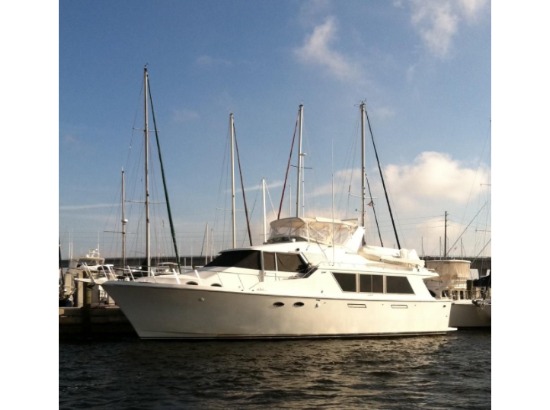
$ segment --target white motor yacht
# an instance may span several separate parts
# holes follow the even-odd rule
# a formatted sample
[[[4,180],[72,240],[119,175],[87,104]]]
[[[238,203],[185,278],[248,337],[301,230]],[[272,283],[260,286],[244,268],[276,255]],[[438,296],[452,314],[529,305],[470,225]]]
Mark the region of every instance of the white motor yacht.
[[[425,268],[415,251],[362,246],[364,228],[355,221],[343,221],[324,218],[291,217],[272,221],[269,239],[263,245],[232,249],[222,252],[207,265],[188,273],[138,278],[134,281],[107,281],[102,285],[127,317],[140,337],[146,339],[256,339],[357,337],[442,334],[456,329],[449,326],[451,299],[434,299],[423,280],[438,274]]]

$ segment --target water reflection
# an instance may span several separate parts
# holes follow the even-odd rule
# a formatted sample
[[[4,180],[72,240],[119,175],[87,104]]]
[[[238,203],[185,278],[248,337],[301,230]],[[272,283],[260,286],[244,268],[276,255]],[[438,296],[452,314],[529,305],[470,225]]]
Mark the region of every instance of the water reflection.
[[[123,342],[60,345],[60,408],[100,407],[165,408],[185,407],[198,408],[257,408],[263,406],[271,408],[398,408],[402,407],[453,408],[464,406],[470,408],[490,408],[490,333],[459,333],[440,336],[378,339],[253,342],[173,342],[131,340]],[[472,366],[483,369],[472,374]]]

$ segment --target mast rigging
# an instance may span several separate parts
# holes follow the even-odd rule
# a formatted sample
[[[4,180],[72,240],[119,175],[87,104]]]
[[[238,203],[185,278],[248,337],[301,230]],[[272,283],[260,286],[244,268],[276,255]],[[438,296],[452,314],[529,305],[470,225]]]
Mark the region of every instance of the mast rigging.
[[[368,114],[365,107],[365,110],[364,110],[368,125],[375,154],[380,175],[381,181],[382,183],[389,212],[398,248],[401,249],[400,243],[397,232],[393,215],[384,179],[377,151],[371,126]],[[365,104],[363,101],[363,106]]]
[[[168,192],[166,184],[166,180],[162,158],[159,137],[154,110],[152,97],[149,82],[148,82],[150,105],[151,103],[151,110],[153,121],[155,134],[160,166],[165,198],[166,202],[171,234],[176,258],[176,262],[178,267],[178,271],[181,272],[180,258],[179,256],[175,232],[172,216]]]

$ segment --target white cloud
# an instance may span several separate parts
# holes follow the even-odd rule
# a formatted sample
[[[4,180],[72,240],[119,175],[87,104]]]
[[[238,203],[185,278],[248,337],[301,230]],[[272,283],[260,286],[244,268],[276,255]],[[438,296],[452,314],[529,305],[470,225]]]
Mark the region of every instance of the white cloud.
[[[341,80],[352,80],[357,77],[358,71],[355,64],[338,51],[332,48],[332,44],[336,38],[337,26],[336,20],[332,17],[328,17],[324,23],[316,26],[311,34],[306,37],[302,46],[294,50],[296,56],[303,64],[320,66],[325,69],[332,75]]]
[[[458,31],[460,22],[471,22],[478,18],[479,14],[484,10],[487,0],[412,0],[412,10],[411,21],[425,45],[431,53],[439,57],[446,57],[451,49],[452,42]]]
[[[263,187],[261,183],[258,183],[258,184],[246,187],[245,188],[245,192],[253,192],[260,191],[264,188]],[[274,181],[276,182],[267,183],[266,186],[266,190],[269,192],[270,189],[281,187],[283,186],[283,181]],[[242,189],[240,187],[236,187],[235,192],[238,193],[242,193]],[[225,190],[226,194],[230,192],[229,188],[228,190]]]
[[[468,226],[472,219],[480,210],[480,204],[487,201],[487,188],[480,185],[490,183],[490,171],[488,167],[472,168],[454,159],[447,154],[436,152],[424,152],[417,156],[412,164],[400,165],[390,165],[384,168],[384,177],[389,193],[393,214],[396,219],[401,245],[414,248],[431,255],[438,255],[443,244],[440,240],[444,234],[445,226],[444,213],[448,211],[447,231],[448,247],[454,244],[452,254],[456,255],[461,253],[461,246],[465,248],[465,254],[477,254],[486,243],[487,235]],[[371,183],[376,200],[378,217],[383,226],[382,233],[385,241],[391,240],[393,234],[386,211],[384,195],[379,182]],[[485,212],[490,212],[490,205],[485,204]],[[375,179],[375,172],[370,172],[371,179]],[[482,229],[490,229],[490,225],[484,225]],[[484,240],[479,236],[484,235]]]
[[[444,232],[444,212],[449,211],[449,219],[447,225],[448,247],[454,246],[452,254],[459,255],[463,246],[467,254],[477,254],[486,243],[486,239],[480,242],[481,232],[471,227],[465,235],[459,236],[464,232],[487,191],[480,188],[480,184],[490,184],[490,172],[488,167],[472,167],[454,159],[448,154],[437,152],[423,152],[415,158],[412,163],[401,165],[389,165],[384,168],[385,183],[388,188],[393,214],[396,220],[401,246],[416,249],[430,255],[438,255],[443,244],[440,240]],[[334,171],[333,181],[316,187],[306,182],[304,207],[306,216],[314,216],[334,217],[339,219],[360,218],[360,178],[361,172],[358,167]],[[391,222],[377,170],[371,169],[367,171],[376,205],[376,212],[385,246],[396,246]],[[251,208],[252,235],[256,244],[260,242],[263,231],[263,215],[259,205]],[[372,244],[378,244],[377,229],[371,209],[367,208],[368,241]],[[281,217],[286,217],[295,213],[294,192],[287,191]],[[277,198],[277,202],[268,207],[268,220],[276,219],[276,213],[279,203]],[[268,184],[270,188],[280,187],[283,182],[278,181]],[[247,192],[260,189],[261,185],[247,187]],[[239,236],[245,237],[246,233],[242,231]],[[293,198],[289,205],[289,193]],[[334,190],[334,200],[331,199]]]
[[[483,184],[490,184],[490,172],[487,166],[476,169],[470,168],[451,158],[448,154],[436,152],[424,152],[417,156],[412,164],[400,165],[389,165],[384,168],[384,181],[390,192],[391,201],[402,216],[407,217],[412,217],[432,212],[438,214],[444,211],[444,206],[451,206],[464,207],[476,195],[480,193],[478,188]],[[361,173],[359,169],[350,169],[336,172],[334,176],[335,186],[338,191],[337,196],[347,196],[351,185],[352,194],[358,195]],[[377,171],[368,171],[369,178],[371,187],[375,196],[382,200],[383,194]],[[332,184],[327,184],[307,193],[312,197],[328,196],[332,194]]]
[[[403,209],[416,210],[420,205],[425,206],[435,200],[442,202],[448,202],[459,205],[464,205],[471,199],[472,187],[482,184],[488,184],[490,180],[489,169],[474,169],[465,167],[458,161],[454,160],[447,154],[435,152],[424,152],[417,157],[412,165],[399,166],[390,164],[384,171],[386,183],[396,195],[394,199]]]
[[[476,19],[485,6],[488,0],[458,0],[457,3],[460,10],[464,16],[468,20],[466,21],[471,21]]]
[[[411,18],[412,23],[418,31],[423,41],[429,50],[434,54],[441,57],[447,55],[453,37],[457,31],[458,21],[458,17],[448,2],[434,1],[417,1],[413,1],[413,12]]]
[[[283,181],[274,181],[276,182],[271,182],[266,184],[266,190],[277,188],[283,186]],[[247,192],[259,191],[263,189],[263,187],[261,183],[256,185],[245,188]]]

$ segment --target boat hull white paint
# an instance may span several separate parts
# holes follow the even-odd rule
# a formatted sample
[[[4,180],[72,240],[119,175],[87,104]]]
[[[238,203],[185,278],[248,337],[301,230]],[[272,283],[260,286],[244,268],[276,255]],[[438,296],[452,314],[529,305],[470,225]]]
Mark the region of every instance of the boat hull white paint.
[[[456,329],[448,327],[451,310],[451,301],[393,300],[380,300],[319,298],[312,296],[294,296],[270,294],[258,292],[234,292],[206,286],[164,286],[160,284],[133,282],[109,282],[104,285],[132,324],[140,338],[147,339],[254,339],[297,338],[357,337],[441,334]]]
[[[463,300],[453,301],[452,304],[449,325],[453,327],[460,328],[491,327],[491,306],[490,304],[478,306],[469,299],[465,299]]]

